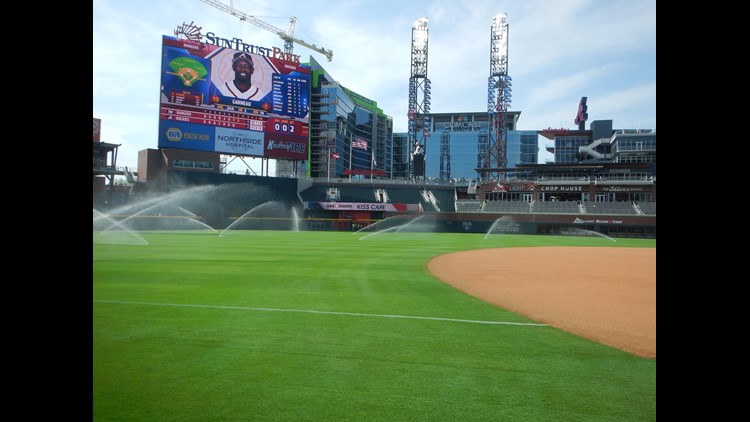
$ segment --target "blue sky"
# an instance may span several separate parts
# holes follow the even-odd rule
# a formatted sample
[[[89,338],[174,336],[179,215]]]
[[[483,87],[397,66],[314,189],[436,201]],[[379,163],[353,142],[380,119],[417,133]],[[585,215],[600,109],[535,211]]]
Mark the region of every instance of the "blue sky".
[[[294,37],[333,51],[333,60],[298,44],[293,49],[305,62],[311,55],[342,85],[377,102],[381,109],[393,118],[395,132],[407,131],[408,82],[410,74],[411,27],[417,18],[427,17],[429,32],[427,77],[431,80],[431,113],[486,111],[490,28],[494,14],[508,14],[508,72],[513,81],[511,111],[521,111],[517,129],[576,128],[574,121],[580,97],[587,97],[589,121],[611,120],[615,129],[635,128],[656,129],[656,0],[535,0],[458,2],[445,0],[345,0],[339,1],[217,0],[285,31],[292,16],[297,18]],[[137,167],[138,150],[158,147],[158,123],[162,35],[174,35],[175,27],[192,22],[225,38],[236,37],[256,46],[284,48],[280,36],[229,14],[199,0],[93,0],[93,116],[102,120],[101,136],[104,142],[119,144],[117,166]],[[540,137],[540,163],[552,158],[543,148],[552,142]],[[246,164],[237,159],[228,169],[244,173]],[[259,174],[261,159],[244,159]]]

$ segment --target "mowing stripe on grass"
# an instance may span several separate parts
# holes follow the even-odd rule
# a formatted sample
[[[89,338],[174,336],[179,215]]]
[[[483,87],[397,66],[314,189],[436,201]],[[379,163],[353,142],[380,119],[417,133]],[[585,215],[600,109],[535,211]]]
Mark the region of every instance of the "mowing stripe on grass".
[[[373,314],[309,310],[289,309],[263,308],[210,305],[157,303],[141,302],[108,301],[98,300],[94,300],[94,303],[123,304],[130,305],[166,306],[222,309],[276,312],[291,312],[338,315],[393,318],[430,320],[495,325],[510,325],[533,326],[548,326],[548,324],[534,323],[491,321],[468,320],[448,318],[432,317],[425,317],[401,315]]]

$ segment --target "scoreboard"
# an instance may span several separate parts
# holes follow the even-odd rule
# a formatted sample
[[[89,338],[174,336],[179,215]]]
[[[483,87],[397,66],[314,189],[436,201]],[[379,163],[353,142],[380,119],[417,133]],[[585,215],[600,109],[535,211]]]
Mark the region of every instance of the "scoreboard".
[[[307,160],[309,144],[310,69],[308,65],[246,52],[244,56],[252,61],[252,87],[244,93],[236,89],[232,82],[236,76],[233,66],[238,50],[164,36],[162,46],[161,87],[159,117],[159,147],[190,149],[259,157]]]

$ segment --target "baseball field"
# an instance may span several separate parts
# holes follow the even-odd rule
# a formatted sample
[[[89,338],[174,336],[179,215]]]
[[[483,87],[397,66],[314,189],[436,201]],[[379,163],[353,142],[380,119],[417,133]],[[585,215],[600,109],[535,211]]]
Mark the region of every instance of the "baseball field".
[[[612,239],[599,236],[546,236],[395,232],[372,233],[245,230],[219,233],[208,231],[93,233],[93,418],[97,421],[365,421],[531,420],[538,421],[639,421],[656,419],[655,239]]]

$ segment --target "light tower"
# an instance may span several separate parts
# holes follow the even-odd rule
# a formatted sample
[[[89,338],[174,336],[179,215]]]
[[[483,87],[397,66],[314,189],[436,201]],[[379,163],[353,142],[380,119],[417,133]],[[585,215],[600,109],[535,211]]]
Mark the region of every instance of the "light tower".
[[[506,14],[500,14],[493,17],[491,29],[490,52],[490,75],[488,79],[488,87],[487,108],[489,116],[488,135],[487,143],[480,145],[480,162],[477,167],[485,170],[482,174],[486,180],[505,180],[505,172],[500,170],[507,167],[507,132],[505,118],[511,99],[511,79],[508,73],[508,27]]]
[[[409,82],[408,127],[409,163],[408,176],[413,179],[423,179],[425,174],[425,161],[426,139],[429,135],[430,125],[430,81],[427,77],[428,49],[428,18],[418,18],[414,23],[412,30],[411,53],[411,74]]]

